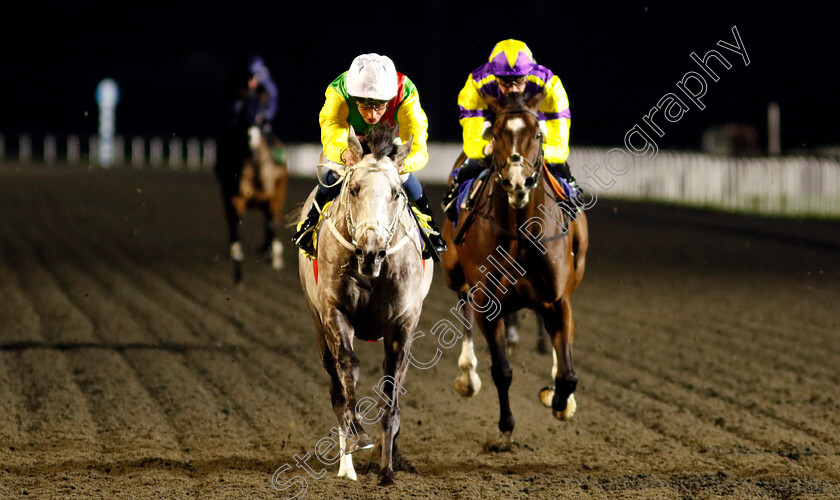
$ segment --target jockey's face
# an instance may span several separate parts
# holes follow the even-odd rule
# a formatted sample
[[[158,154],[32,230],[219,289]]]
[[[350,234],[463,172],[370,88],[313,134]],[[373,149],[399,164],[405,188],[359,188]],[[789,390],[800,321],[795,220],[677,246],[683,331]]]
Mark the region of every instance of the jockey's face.
[[[248,88],[251,90],[255,90],[258,86],[260,81],[259,76],[255,75],[248,79]]]
[[[497,77],[497,82],[499,86],[501,93],[505,96],[512,92],[522,93],[525,89],[526,79],[525,75],[520,77]]]
[[[366,123],[371,124],[375,124],[379,122],[386,111],[388,103],[387,102],[375,103],[361,103],[360,101],[356,101],[356,106]]]

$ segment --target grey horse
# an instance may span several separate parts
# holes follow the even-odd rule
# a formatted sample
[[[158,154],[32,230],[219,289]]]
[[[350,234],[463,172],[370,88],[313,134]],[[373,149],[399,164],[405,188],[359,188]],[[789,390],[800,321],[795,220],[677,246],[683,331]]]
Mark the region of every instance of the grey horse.
[[[325,211],[317,237],[316,260],[299,253],[300,278],[315,325],[319,352],[323,365],[331,379],[330,390],[333,408],[339,423],[337,430],[341,451],[339,476],[356,479],[351,454],[362,449],[373,448],[374,444],[361,425],[380,422],[381,434],[376,446],[379,453],[379,486],[394,483],[393,455],[395,439],[400,429],[399,397],[402,392],[408,366],[405,348],[419,320],[423,301],[429,290],[433,273],[431,261],[422,260],[422,240],[401,185],[399,172],[412,144],[395,145],[396,129],[382,125],[367,135],[367,144],[372,152],[363,157],[361,145],[351,127],[348,146],[362,161],[341,172],[343,182],[340,194]],[[384,375],[374,389],[380,398],[365,397],[357,400],[355,388],[359,374],[359,361],[353,350],[354,338],[370,341],[384,340]],[[314,189],[303,206],[302,214],[306,214],[313,201]]]

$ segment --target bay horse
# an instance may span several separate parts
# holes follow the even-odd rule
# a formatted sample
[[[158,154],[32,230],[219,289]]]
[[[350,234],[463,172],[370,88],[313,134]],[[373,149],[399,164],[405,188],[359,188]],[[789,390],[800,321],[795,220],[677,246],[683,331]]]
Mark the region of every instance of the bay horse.
[[[283,269],[283,246],[278,234],[283,222],[283,211],[285,203],[288,179],[288,171],[286,163],[277,161],[272,154],[272,147],[277,148],[281,144],[269,144],[269,140],[257,126],[248,127],[248,146],[250,153],[241,164],[241,169],[223,174],[217,171],[222,186],[229,237],[229,255],[234,264],[234,281],[238,283],[242,281],[242,263],[245,257],[241,241],[239,228],[244,215],[249,208],[256,208],[264,215],[264,239],[258,251],[267,255],[274,270]],[[238,159],[230,159],[235,162],[239,165]]]
[[[459,295],[459,304],[469,303],[472,316],[487,341],[492,361],[491,375],[498,392],[500,412],[501,449],[509,449],[515,421],[510,408],[508,391],[512,380],[512,368],[507,357],[504,317],[522,308],[534,309],[545,325],[553,348],[552,385],[539,391],[539,402],[552,409],[553,416],[561,420],[571,418],[576,408],[574,393],[578,381],[571,361],[574,326],[570,297],[582,280],[588,243],[588,229],[585,215],[581,210],[574,220],[560,208],[558,195],[550,183],[542,152],[543,139],[538,111],[544,97],[542,93],[532,96],[512,92],[503,100],[488,97],[488,106],[495,116],[491,131],[494,145],[491,160],[492,167],[471,210],[461,210],[457,230],[449,220],[442,229],[448,248],[441,260],[447,285]],[[461,354],[458,363],[461,373],[454,384],[457,392],[467,398],[480,390],[471,331],[466,322]],[[499,307],[486,306],[492,302]]]
[[[422,241],[398,175],[413,141],[395,147],[396,129],[383,124],[366,135],[371,154],[363,155],[362,147],[351,126],[348,147],[361,161],[339,173],[343,178],[340,193],[325,211],[316,236],[316,259],[310,259],[299,252],[299,275],[311,315],[315,324],[319,355],[330,378],[330,393],[334,412],[337,417],[341,454],[338,476],[356,479],[352,458],[354,452],[375,446],[361,424],[380,422],[381,432],[374,454],[379,453],[378,485],[394,483],[394,465],[395,439],[400,429],[400,400],[408,366],[405,348],[419,320],[423,301],[429,290],[433,274],[432,263],[422,260]],[[378,384],[380,401],[367,396],[357,400],[355,388],[359,374],[359,361],[353,349],[354,338],[369,341],[384,340],[384,375]],[[302,215],[307,214],[314,198],[314,189],[302,208]]]

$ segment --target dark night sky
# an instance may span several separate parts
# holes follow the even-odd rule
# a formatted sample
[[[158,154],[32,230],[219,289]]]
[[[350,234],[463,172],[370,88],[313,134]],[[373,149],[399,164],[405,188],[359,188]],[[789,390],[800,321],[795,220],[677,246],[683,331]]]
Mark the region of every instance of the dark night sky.
[[[399,70],[415,81],[430,122],[430,141],[459,140],[456,96],[471,70],[485,61],[496,40],[518,38],[529,44],[538,62],[552,69],[563,81],[572,103],[572,145],[616,145],[665,93],[678,91],[675,84],[688,71],[697,69],[688,54],[716,49],[729,57],[733,69],[720,71],[720,82],[709,82],[704,111],[693,108],[678,123],[666,125],[659,146],[698,149],[703,129],[728,122],[750,123],[757,127],[762,147],[766,142],[766,104],[773,99],[781,104],[783,148],[790,150],[840,143],[837,59],[833,13],[788,3],[788,10],[693,2],[687,7],[673,7],[678,2],[623,2],[621,7],[589,3],[584,8],[553,1],[477,3],[462,7],[451,1],[433,0],[414,3],[343,2],[334,8],[322,2],[298,2],[293,14],[289,1],[265,3],[258,10],[248,1],[225,5],[143,2],[34,4],[4,8],[0,83],[0,131],[11,137],[21,132],[89,135],[96,130],[95,86],[102,77],[113,77],[121,84],[122,98],[117,110],[117,131],[124,135],[173,135],[208,137],[215,133],[222,109],[219,95],[228,71],[252,52],[264,56],[281,91],[280,116],[274,127],[287,142],[318,142],[317,118],[325,88],[359,53],[376,52],[391,56]],[[752,63],[746,68],[739,56],[714,45],[719,40],[733,42],[732,26],[736,24]]]

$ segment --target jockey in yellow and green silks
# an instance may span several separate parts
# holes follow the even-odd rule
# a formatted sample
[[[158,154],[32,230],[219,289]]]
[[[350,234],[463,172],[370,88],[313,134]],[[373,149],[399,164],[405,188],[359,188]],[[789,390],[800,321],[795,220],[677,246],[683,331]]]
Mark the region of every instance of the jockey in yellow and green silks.
[[[364,147],[366,134],[383,122],[398,127],[400,139],[405,142],[413,137],[411,150],[405,160],[400,175],[403,188],[410,202],[425,215],[430,217],[428,222],[432,229],[429,237],[436,252],[441,253],[447,248],[432,218],[432,212],[419,180],[411,173],[422,169],[428,161],[427,142],[428,119],[420,104],[419,95],[414,84],[408,77],[396,71],[390,58],[376,54],[364,54],[355,58],[349,70],[338,76],[326,89],[324,102],[319,117],[324,154],[329,161],[339,167],[351,166],[361,159],[354,157],[348,148],[348,137],[351,125]],[[324,175],[315,196],[315,203],[293,238],[294,243],[311,254],[313,249],[312,230],[317,223],[320,208],[339,193],[338,177],[333,170],[328,170]]]
[[[559,78],[549,69],[536,63],[530,50],[526,44],[517,40],[509,39],[497,43],[491,52],[488,62],[480,66],[470,74],[458,97],[459,119],[462,128],[463,148],[468,160],[460,169],[444,198],[443,205],[452,219],[456,217],[454,204],[460,184],[476,176],[484,169],[489,167],[487,159],[492,152],[492,142],[483,136],[486,129],[491,126],[495,116],[486,103],[485,96],[501,99],[513,92],[527,93],[533,95],[542,92],[545,96],[539,110],[540,125],[544,130],[543,152],[546,164],[554,173],[562,176],[575,191],[575,182],[566,163],[569,153],[570,110],[567,94]]]

